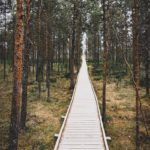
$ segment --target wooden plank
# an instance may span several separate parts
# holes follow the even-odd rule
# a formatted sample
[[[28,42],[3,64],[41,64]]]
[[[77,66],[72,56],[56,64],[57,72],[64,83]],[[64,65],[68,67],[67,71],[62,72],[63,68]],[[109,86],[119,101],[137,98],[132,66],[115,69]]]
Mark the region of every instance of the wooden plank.
[[[60,148],[64,150],[67,148],[69,148],[71,150],[74,148],[75,149],[80,149],[78,148],[82,149],[86,149],[87,148],[92,150],[93,149],[103,149],[103,146],[99,145],[90,145],[92,144],[86,145],[62,145],[64,144],[60,145]]]
[[[107,143],[104,130],[103,125],[101,121],[101,118],[99,109],[96,95],[88,75],[86,62],[85,61],[85,57],[83,57],[82,67],[81,68],[77,79],[77,83],[74,92],[69,108],[59,135],[59,137],[56,143],[54,150],[72,150],[76,149],[85,150],[87,149],[92,150],[96,149],[103,150],[107,150],[109,149]]]

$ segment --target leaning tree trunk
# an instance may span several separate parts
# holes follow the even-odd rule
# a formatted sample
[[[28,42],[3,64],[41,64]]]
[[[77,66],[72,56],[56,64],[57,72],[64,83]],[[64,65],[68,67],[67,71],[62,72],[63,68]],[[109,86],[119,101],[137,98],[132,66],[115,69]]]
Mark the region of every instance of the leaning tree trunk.
[[[25,36],[25,46],[23,52],[23,73],[22,88],[22,100],[21,115],[21,127],[22,129],[25,128],[26,119],[27,111],[27,92],[28,82],[28,78],[29,62],[29,44],[28,40],[29,36],[29,30],[30,14],[30,0],[26,0],[26,18],[25,33],[26,33]]]
[[[12,101],[11,116],[10,133],[9,150],[17,150],[18,140],[19,121],[19,115],[20,105],[21,93],[22,71],[22,59],[23,41],[23,14],[24,16],[23,9],[23,0],[17,0],[17,4],[16,19],[16,28],[15,43],[15,47],[14,62],[14,66],[13,83],[13,92]]]
[[[133,7],[133,67],[134,81],[136,97],[136,150],[139,150],[140,148],[139,129],[139,102],[140,98],[139,93],[140,74],[140,70],[139,55],[139,2],[138,0],[134,0]]]

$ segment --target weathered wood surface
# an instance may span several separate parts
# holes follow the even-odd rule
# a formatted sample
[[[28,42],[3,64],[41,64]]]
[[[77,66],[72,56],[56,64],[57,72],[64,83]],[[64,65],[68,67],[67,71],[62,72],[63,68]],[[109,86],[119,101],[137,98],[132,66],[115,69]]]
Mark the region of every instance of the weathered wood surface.
[[[78,150],[76,149],[85,150],[108,150],[108,147],[104,130],[98,105],[97,98],[93,89],[93,87],[89,78],[87,67],[85,59],[85,55],[82,58],[82,64],[78,77],[72,100],[65,119],[55,146],[54,150]]]

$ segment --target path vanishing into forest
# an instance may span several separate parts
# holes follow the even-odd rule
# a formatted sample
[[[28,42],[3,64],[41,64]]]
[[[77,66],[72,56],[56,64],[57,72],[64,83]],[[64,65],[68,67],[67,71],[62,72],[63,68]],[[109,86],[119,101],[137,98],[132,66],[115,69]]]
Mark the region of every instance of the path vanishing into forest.
[[[85,56],[83,54],[82,59],[82,65],[78,76],[77,81],[73,95],[72,100],[69,107],[63,124],[58,137],[54,150],[74,150],[78,149],[83,150],[109,150],[108,146],[105,133],[103,126],[103,124],[101,118],[100,110],[99,110],[97,98],[88,74],[86,60]]]

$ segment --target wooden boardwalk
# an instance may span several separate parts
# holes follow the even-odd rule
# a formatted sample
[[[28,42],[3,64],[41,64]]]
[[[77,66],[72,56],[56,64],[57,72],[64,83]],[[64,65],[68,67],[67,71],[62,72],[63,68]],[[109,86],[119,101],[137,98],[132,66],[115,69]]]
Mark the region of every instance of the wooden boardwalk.
[[[93,87],[89,78],[85,58],[83,55],[82,60],[82,64],[78,77],[71,103],[69,107],[63,124],[56,143],[54,150],[107,150],[109,149],[107,143],[105,133],[103,126],[99,109],[98,104],[97,98],[94,91]]]

